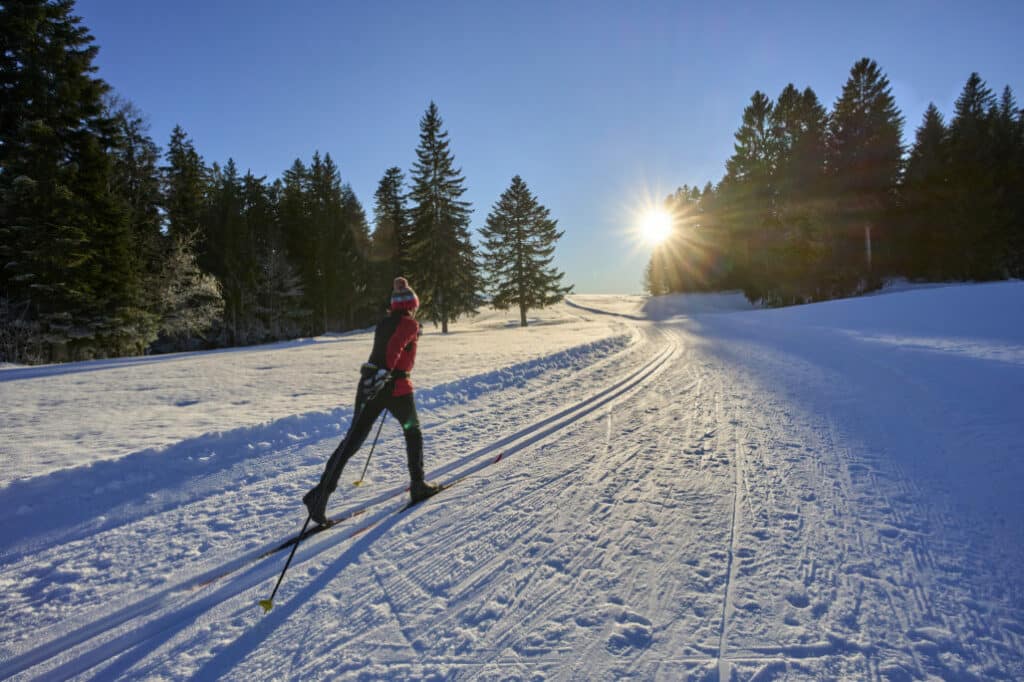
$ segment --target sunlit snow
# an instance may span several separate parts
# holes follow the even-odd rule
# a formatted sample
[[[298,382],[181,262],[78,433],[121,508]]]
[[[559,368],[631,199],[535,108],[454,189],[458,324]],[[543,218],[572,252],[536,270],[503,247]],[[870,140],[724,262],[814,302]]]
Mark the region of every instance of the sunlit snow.
[[[327,511],[349,519],[303,544],[267,616],[256,605],[272,588],[286,555],[257,556],[296,532],[305,518],[300,500],[349,424],[356,372],[370,350],[370,331],[237,350],[38,367],[0,367],[0,678],[252,679],[1022,679],[1024,667],[1024,282],[914,289],[778,310],[753,310],[738,293],[664,297],[576,296],[518,326],[518,311],[490,312],[454,325],[448,337],[427,326],[414,375],[430,478],[460,482],[419,507],[399,514],[407,474],[401,430],[386,421],[364,487],[353,487],[367,449],[356,455]]]

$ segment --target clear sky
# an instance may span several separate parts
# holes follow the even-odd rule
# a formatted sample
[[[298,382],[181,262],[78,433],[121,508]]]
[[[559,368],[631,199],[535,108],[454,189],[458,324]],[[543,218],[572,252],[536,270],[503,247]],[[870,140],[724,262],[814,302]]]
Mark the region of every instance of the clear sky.
[[[930,100],[948,117],[967,76],[976,70],[997,93],[1008,84],[1024,105],[1024,1],[832,2],[489,2],[139,0],[78,0],[77,9],[99,44],[98,73],[149,116],[152,137],[164,147],[175,124],[183,125],[208,163],[233,157],[239,167],[275,180],[298,157],[308,162],[314,151],[330,152],[372,219],[373,193],[386,168],[397,165],[409,173],[418,139],[418,121],[432,99],[439,105],[457,163],[464,171],[476,231],[513,176],[519,173],[565,231],[555,261],[580,293],[639,293],[647,254],[628,234],[634,211],[646,201],[660,199],[681,185],[720,181],[744,107],[755,89],[776,97],[787,83],[812,87],[830,110],[857,58],[873,57],[888,76],[906,121],[904,137],[909,142]]]

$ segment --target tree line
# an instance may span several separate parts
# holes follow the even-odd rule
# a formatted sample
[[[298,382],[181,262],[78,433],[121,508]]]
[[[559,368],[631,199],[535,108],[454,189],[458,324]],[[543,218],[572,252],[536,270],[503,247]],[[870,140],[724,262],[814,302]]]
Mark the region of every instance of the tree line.
[[[889,81],[876,62],[865,58],[856,63],[830,113],[810,87],[800,90],[790,83],[775,100],[757,90],[744,110],[723,179],[702,189],[685,185],[664,200],[676,223],[672,236],[653,253],[645,271],[645,287],[651,294],[741,289],[750,301],[774,306],[811,302],[862,293],[879,287],[887,277],[904,277],[914,280],[990,280],[1024,276],[1024,115],[1008,85],[998,97],[977,73],[971,74],[954,106],[953,118],[947,123],[934,103],[927,108],[910,149],[903,145],[903,117],[894,100]]]
[[[0,5],[0,86],[5,94],[0,114],[0,362],[47,362],[249,344],[365,327],[380,316],[395,276],[406,275],[420,294],[422,314],[447,332],[449,323],[474,312],[489,299],[498,308],[519,307],[524,326],[527,311],[557,302],[569,289],[551,263],[555,243],[563,233],[518,175],[488,217],[481,249],[471,241],[471,205],[462,199],[467,188],[436,105],[432,101],[420,121],[420,139],[409,180],[398,166],[386,169],[374,195],[373,223],[329,153],[296,160],[277,180],[240,172],[234,160],[207,163],[181,125],[174,129],[164,150],[152,140],[144,115],[96,76],[94,39],[73,11],[74,0],[28,0]]]

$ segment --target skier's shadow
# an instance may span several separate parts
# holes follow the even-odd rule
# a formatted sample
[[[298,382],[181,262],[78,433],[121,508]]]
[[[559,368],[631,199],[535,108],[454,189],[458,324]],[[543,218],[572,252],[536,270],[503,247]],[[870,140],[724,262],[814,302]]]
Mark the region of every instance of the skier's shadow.
[[[403,518],[404,514],[393,514],[390,518],[386,519],[366,533],[335,560],[308,585],[279,606],[276,606],[243,635],[222,650],[195,673],[194,679],[220,679],[232,671],[245,657],[259,648],[266,639],[280,626],[318,594],[350,565],[359,559],[361,555],[372,547],[375,542]]]
[[[241,637],[223,649],[194,674],[192,679],[219,679],[227,674],[248,655],[259,647],[275,630],[356,560],[401,519],[402,514],[393,514],[366,532],[334,561],[307,586],[280,605],[276,606]],[[133,667],[148,655],[171,642],[175,636],[196,623],[203,613],[210,612],[224,601],[213,601],[204,608],[186,608],[189,617],[182,619],[180,614],[169,614],[164,618],[177,620],[173,625],[139,642],[131,649],[123,653],[98,676],[104,679],[119,679],[129,674]],[[189,646],[187,641],[180,647],[172,647],[168,655],[175,656],[175,651]],[[73,668],[74,672],[80,672],[80,668]],[[258,608],[254,603],[253,610]]]

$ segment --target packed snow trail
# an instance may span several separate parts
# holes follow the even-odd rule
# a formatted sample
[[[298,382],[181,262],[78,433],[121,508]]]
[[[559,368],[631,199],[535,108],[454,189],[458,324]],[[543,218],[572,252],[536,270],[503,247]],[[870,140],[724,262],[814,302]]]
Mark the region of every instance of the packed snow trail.
[[[787,310],[677,317],[658,312],[656,324],[633,321],[638,341],[585,367],[552,373],[481,396],[479,403],[432,407],[427,462],[450,475],[480,465],[474,476],[405,514],[388,516],[389,505],[374,508],[345,535],[325,536],[301,549],[271,613],[263,617],[255,601],[269,592],[280,566],[247,568],[198,592],[169,594],[155,609],[42,662],[19,676],[187,679],[788,679],[1021,679],[1024,675],[1024,509],[1019,492],[1024,483],[1019,397],[1024,394],[1024,286],[910,293]],[[333,442],[267,453],[289,462],[276,477],[228,470],[229,481],[183,504],[82,540],[115,556],[148,533],[168,543],[172,527],[190,538],[208,537],[212,563],[166,550],[159,560],[97,590],[109,598],[127,583],[137,589],[120,606],[163,588],[154,573],[171,568],[185,582],[228,560],[220,545],[297,531],[295,500]],[[31,580],[55,580],[37,568],[49,561],[68,569],[89,559],[89,549],[69,543],[48,546],[36,562],[17,560],[3,570],[8,593],[32,595]],[[22,629],[36,623],[49,642],[71,627],[5,598],[4,608]],[[214,525],[225,509],[260,502],[260,522],[220,534]],[[399,457],[381,457],[373,487],[383,495],[399,488],[404,475]],[[100,623],[94,600],[52,593],[79,626]],[[534,442],[523,433],[514,456],[490,465],[502,448],[493,444],[539,422],[552,431]],[[670,345],[676,349],[657,369],[617,396],[611,387],[638,373]],[[571,399],[604,392],[612,402],[573,412]],[[335,514],[371,498],[362,489],[348,489]],[[931,305],[950,317],[930,327],[914,316]],[[1000,302],[999,316],[982,314],[992,298]],[[381,445],[400,453],[397,433]]]
[[[664,364],[673,347],[662,340],[658,353],[648,353],[648,344],[636,344],[608,360],[600,360],[603,346],[597,343],[593,348],[599,361],[588,368],[569,367],[575,380],[580,380],[587,391],[595,391],[586,381],[608,377],[613,379],[608,385],[572,406],[555,413],[460,459],[455,459],[434,471],[437,476],[457,470],[457,477],[468,475],[489,462],[475,463],[501,447],[505,456],[548,435],[631,389]],[[131,621],[132,626],[127,634],[116,639],[114,645],[106,644],[83,657],[83,661],[98,661],[122,650],[124,642],[134,644],[167,627],[174,619],[173,615],[159,619],[156,625],[140,628],[136,619],[156,611],[173,594],[207,582],[225,572],[221,569],[213,569],[195,578],[164,589],[120,610],[73,630],[63,637],[29,651],[0,667],[0,673],[9,673],[48,658],[74,645],[108,632],[114,633],[116,628]],[[542,406],[554,404],[547,396],[552,390],[552,386],[542,383],[538,386],[528,387],[527,395],[538,404],[533,411],[548,409]],[[404,488],[399,486],[376,496],[354,511],[359,511],[400,494]],[[228,572],[245,564],[246,559],[234,561],[225,566]],[[506,388],[499,399],[515,398],[518,392]],[[88,670],[89,664],[69,667],[73,671]],[[546,377],[559,377],[561,372],[548,370]],[[639,368],[635,361],[644,355],[649,356]],[[517,411],[521,417],[531,412],[520,407]],[[129,532],[128,542],[137,541],[139,537]],[[485,431],[487,425],[476,424],[472,428]],[[83,615],[87,618],[97,615],[90,609]],[[486,375],[475,381],[495,381]],[[68,547],[59,547],[58,552],[65,554]],[[153,526],[158,528],[164,522],[158,520]],[[187,613],[195,613],[195,608],[188,608]],[[428,421],[426,428],[429,435],[431,427]],[[551,369],[552,363],[548,361],[544,364]]]

